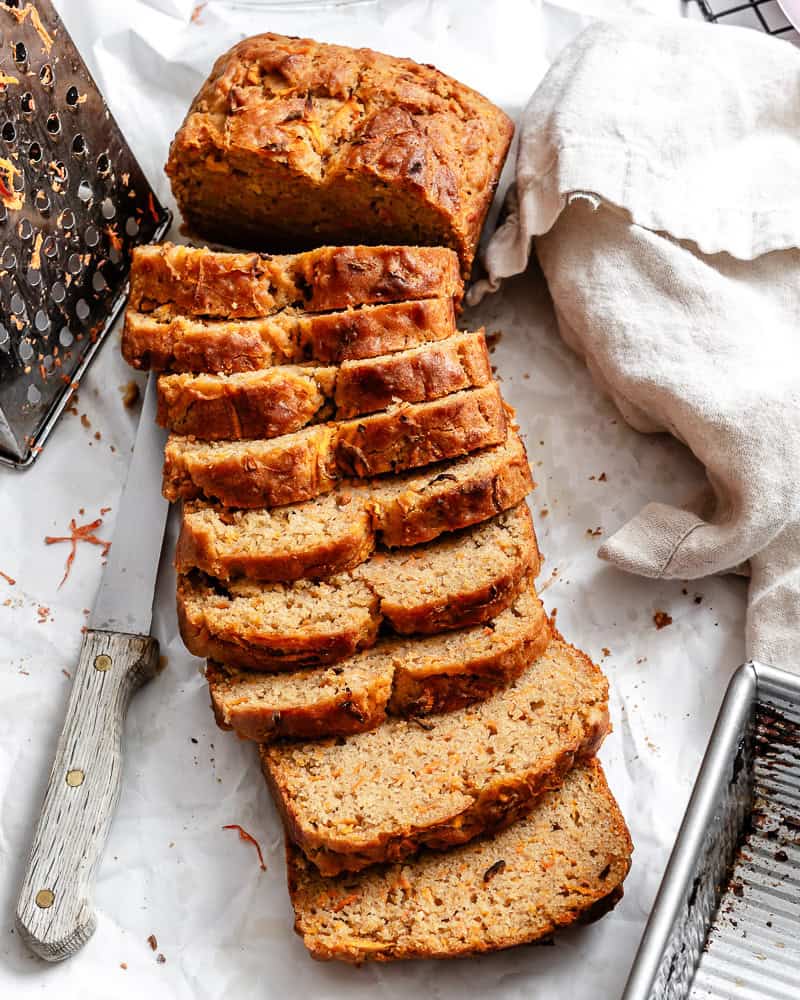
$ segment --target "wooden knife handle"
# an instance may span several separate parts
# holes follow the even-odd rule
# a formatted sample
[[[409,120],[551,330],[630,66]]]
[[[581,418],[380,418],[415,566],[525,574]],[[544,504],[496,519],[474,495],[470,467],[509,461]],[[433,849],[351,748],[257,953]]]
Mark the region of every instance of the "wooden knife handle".
[[[20,894],[16,916],[18,931],[35,954],[48,961],[59,961],[77,952],[95,932],[96,920],[92,904],[96,870],[103,853],[121,784],[123,722],[131,695],[158,670],[158,642],[150,637],[89,630],[85,635],[62,730]]]

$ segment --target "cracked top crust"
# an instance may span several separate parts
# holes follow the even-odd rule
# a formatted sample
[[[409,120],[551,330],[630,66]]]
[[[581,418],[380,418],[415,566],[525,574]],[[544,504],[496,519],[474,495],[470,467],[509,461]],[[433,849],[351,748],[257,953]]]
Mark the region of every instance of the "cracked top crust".
[[[177,200],[191,228],[204,235],[208,228],[257,236],[259,224],[268,223],[273,244],[283,234],[289,243],[303,237],[348,238],[360,231],[369,243],[376,228],[399,242],[448,245],[460,252],[463,273],[468,276],[480,232],[513,134],[512,120],[483,96],[432,67],[374,52],[267,33],[243,40],[218,59],[173,142],[167,167]],[[234,170],[251,187],[250,200],[259,192],[274,196],[268,177],[281,178],[274,214],[248,218],[242,201],[240,219],[234,192],[217,219],[212,210],[212,191],[224,199]],[[297,217],[306,192],[316,192],[313,221]],[[290,207],[292,230],[282,234],[281,217]],[[325,195],[328,190],[337,201],[338,213]],[[269,206],[253,206],[256,213],[269,213]]]

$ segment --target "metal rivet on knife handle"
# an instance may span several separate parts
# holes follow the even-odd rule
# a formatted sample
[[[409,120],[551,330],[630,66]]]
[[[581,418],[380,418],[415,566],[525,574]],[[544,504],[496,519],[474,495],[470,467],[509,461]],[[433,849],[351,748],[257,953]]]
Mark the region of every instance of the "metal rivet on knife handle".
[[[101,671],[108,671],[112,665],[111,657],[106,654],[100,654],[95,658],[94,665],[96,670]]]
[[[69,787],[78,787],[83,783],[85,776],[83,771],[79,769],[72,769],[67,772],[66,777],[66,782]]]
[[[42,889],[37,892],[35,899],[36,905],[44,909],[50,908],[53,904],[55,900],[55,896],[51,889]]]

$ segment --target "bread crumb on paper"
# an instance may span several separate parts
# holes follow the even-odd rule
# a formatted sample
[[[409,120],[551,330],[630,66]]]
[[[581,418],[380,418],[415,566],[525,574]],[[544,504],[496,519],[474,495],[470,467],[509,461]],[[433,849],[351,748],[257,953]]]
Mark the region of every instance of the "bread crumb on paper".
[[[132,409],[137,403],[140,397],[140,390],[137,382],[132,380],[120,387],[123,405],[128,409]]]
[[[653,615],[653,620],[656,628],[660,630],[672,624],[673,620],[672,616],[662,610],[656,610]]]

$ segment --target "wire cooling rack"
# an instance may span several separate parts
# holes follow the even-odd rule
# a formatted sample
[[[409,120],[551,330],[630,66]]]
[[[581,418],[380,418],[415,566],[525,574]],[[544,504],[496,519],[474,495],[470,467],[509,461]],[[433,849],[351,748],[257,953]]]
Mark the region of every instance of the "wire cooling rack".
[[[756,28],[774,36],[781,36],[796,42],[800,41],[800,37],[786,18],[777,0],[709,0],[691,0],[699,9],[705,19],[711,22]]]

